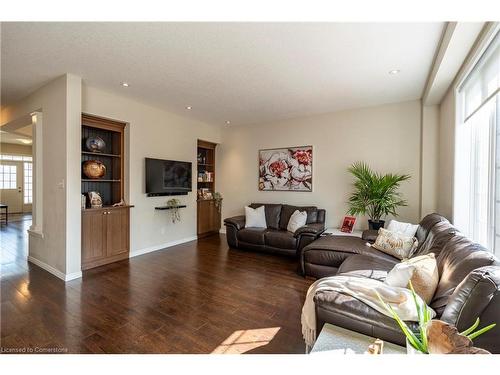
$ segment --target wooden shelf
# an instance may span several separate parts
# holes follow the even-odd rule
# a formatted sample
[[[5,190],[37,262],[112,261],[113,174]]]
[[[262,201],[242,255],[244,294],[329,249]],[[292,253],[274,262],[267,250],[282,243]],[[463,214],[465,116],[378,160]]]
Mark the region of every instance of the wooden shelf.
[[[117,183],[122,181],[119,179],[82,179],[82,182],[110,182]]]
[[[112,157],[121,158],[121,155],[117,154],[100,153],[98,152],[82,151],[81,153],[85,155],[92,155],[108,157]]]
[[[199,163],[198,162],[198,166],[209,166],[213,167],[215,165],[213,164]]]
[[[185,208],[188,206],[184,205],[180,205],[178,206],[163,206],[155,207],[155,210],[167,210],[175,208]]]

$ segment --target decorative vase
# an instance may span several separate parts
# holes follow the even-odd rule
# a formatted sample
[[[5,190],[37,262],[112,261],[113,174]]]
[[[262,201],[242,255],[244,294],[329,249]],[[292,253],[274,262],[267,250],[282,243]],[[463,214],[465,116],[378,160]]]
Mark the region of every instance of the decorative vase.
[[[105,166],[101,161],[97,160],[88,160],[83,163],[83,171],[84,175],[90,179],[97,179],[101,178],[105,175],[106,171],[106,167]]]
[[[370,220],[368,220],[369,225],[369,229],[373,230],[377,230],[384,227],[385,223],[385,221],[383,220],[376,221]]]
[[[105,148],[106,144],[104,140],[98,136],[94,136],[96,137],[90,137],[86,139],[86,147],[89,151],[94,152],[103,152],[104,148]]]

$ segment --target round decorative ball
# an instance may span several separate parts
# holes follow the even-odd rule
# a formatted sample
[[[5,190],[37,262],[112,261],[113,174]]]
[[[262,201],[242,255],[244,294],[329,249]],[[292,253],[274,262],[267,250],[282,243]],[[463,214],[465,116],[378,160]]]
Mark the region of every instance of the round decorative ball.
[[[84,175],[90,179],[97,179],[101,178],[105,175],[106,171],[106,167],[105,166],[101,161],[97,160],[88,160],[83,163],[83,171]]]
[[[94,152],[102,152],[104,149],[106,145],[105,141],[101,138],[98,136],[94,136],[96,137],[90,137],[86,139],[86,146],[89,151]]]

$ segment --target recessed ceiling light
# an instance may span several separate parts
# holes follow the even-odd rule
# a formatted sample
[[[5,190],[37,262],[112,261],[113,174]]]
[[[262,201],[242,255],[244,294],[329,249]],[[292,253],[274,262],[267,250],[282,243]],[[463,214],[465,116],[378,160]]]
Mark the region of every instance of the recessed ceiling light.
[[[231,122],[229,120],[225,122],[228,126]]]
[[[187,110],[191,110],[192,108],[192,106],[187,106],[185,107]]]
[[[401,72],[400,71],[399,69],[395,69],[388,72],[390,73],[388,74],[395,75],[397,74]]]
[[[129,87],[129,83],[125,82],[123,82],[120,84],[124,87]]]

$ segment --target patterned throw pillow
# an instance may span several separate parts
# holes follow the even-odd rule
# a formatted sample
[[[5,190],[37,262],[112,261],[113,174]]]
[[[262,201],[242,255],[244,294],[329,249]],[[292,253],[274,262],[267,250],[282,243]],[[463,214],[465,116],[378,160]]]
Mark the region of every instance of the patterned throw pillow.
[[[402,261],[404,263],[415,268],[411,280],[413,286],[416,293],[428,304],[431,302],[439,282],[439,276],[437,264],[434,253],[428,253],[430,254],[415,257]]]
[[[418,240],[414,237],[405,237],[398,233],[392,232],[383,228],[380,228],[375,242],[372,247],[400,259],[403,259],[407,258],[414,248],[418,245]]]

